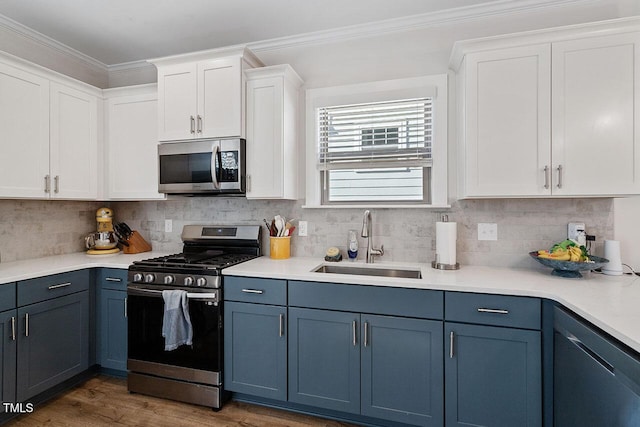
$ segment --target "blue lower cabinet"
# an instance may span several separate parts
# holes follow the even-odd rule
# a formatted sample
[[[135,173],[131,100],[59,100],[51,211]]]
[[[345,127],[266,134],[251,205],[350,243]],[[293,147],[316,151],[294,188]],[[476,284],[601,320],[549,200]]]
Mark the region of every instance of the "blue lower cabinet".
[[[0,370],[0,396],[3,402],[15,402],[16,396],[16,356],[17,312],[14,308],[13,310],[4,311],[0,313],[0,359],[1,363]],[[0,413],[4,411],[4,406],[1,406]]]
[[[124,269],[101,268],[96,271],[96,300],[97,314],[96,318],[97,344],[97,363],[104,369],[118,371],[117,374],[125,374],[127,367],[127,295],[126,291],[128,270]]]
[[[510,427],[516,426],[537,427],[542,425],[542,402],[541,331],[463,324],[447,322],[445,326],[445,374],[446,426],[477,426]]]
[[[361,414],[367,416],[421,426],[442,426],[444,417],[443,380],[443,323],[439,321],[368,315],[362,314],[361,370],[362,388]]]
[[[422,426],[443,426],[443,329],[442,322],[417,319],[311,309],[289,308],[289,400],[293,402],[390,421]]]
[[[88,369],[89,351],[89,291],[83,291],[18,308],[17,347],[17,401],[22,402]]]
[[[99,339],[98,342],[98,363],[104,368],[126,372],[127,352],[127,341],[126,292],[117,290],[107,289],[99,289],[98,294],[99,313],[98,326]]]
[[[360,315],[355,313],[299,308],[289,308],[289,401],[312,406],[356,414],[360,414]]]
[[[224,388],[229,391],[249,394],[255,396],[285,401],[287,397],[287,352],[286,307],[238,302],[225,302],[224,311],[225,359],[224,372]]]

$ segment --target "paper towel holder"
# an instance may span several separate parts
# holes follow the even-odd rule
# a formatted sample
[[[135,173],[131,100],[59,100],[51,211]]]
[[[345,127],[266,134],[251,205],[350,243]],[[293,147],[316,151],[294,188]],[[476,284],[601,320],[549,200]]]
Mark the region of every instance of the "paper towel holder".
[[[446,264],[440,263],[438,259],[439,257],[437,253],[435,255],[435,259],[431,264],[432,268],[442,270],[456,270],[460,269],[460,265],[457,261],[455,264]],[[448,222],[448,215],[442,215],[442,222]]]

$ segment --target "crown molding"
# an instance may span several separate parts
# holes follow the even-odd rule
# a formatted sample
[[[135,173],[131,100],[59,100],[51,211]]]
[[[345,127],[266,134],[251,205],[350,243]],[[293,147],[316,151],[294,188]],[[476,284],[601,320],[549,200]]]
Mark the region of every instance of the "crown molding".
[[[0,29],[12,32],[19,36],[50,50],[63,55],[83,64],[88,67],[100,72],[107,73],[108,66],[92,57],[74,49],[54,39],[21,24],[3,15],[0,15]]]
[[[480,19],[492,16],[517,13],[521,13],[538,9],[546,9],[562,7],[566,5],[597,2],[599,0],[497,0],[492,2],[411,16],[391,19],[363,24],[272,39],[246,44],[253,52],[261,52],[310,45],[342,41],[352,39],[369,37],[393,33],[407,32],[435,26]]]
[[[254,52],[267,51],[309,45],[328,43],[352,39],[404,32],[440,25],[477,19],[504,14],[522,13],[533,10],[547,8],[559,8],[567,5],[596,2],[600,0],[497,0],[489,3],[446,10],[346,27],[272,39],[250,43],[245,46]],[[21,24],[5,16],[0,15],[0,30],[4,29],[12,32],[37,44],[84,64],[88,67],[104,73],[141,69],[150,65],[146,60],[107,65],[102,62]],[[225,48],[211,50],[220,52]]]

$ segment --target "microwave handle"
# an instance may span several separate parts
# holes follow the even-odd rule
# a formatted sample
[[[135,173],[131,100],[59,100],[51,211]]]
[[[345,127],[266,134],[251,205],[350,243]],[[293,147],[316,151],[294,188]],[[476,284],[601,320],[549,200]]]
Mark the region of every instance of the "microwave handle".
[[[211,158],[211,176],[214,189],[220,189],[220,183],[218,178],[219,172],[218,168],[216,167],[216,163],[221,166],[222,161],[221,159],[220,144],[213,144],[213,150]]]

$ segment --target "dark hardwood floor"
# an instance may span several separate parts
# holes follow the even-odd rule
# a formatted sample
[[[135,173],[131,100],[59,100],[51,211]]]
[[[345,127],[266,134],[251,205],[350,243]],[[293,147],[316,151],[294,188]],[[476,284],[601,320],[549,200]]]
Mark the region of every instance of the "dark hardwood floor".
[[[349,424],[237,402],[229,402],[217,413],[208,408],[136,394],[129,394],[126,389],[126,380],[105,376],[98,376],[44,404],[35,407],[33,413],[9,421],[6,426],[16,427],[27,426],[150,426],[193,426],[278,427],[345,427]]]

